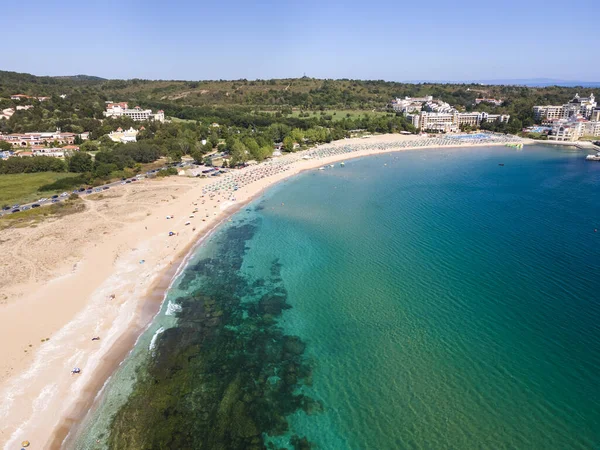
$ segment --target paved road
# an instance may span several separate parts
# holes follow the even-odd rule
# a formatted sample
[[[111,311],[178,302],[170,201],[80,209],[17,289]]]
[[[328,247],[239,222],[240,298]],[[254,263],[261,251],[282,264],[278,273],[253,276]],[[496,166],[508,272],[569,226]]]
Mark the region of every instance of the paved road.
[[[94,193],[98,193],[119,186],[129,184],[148,177],[156,176],[156,172],[162,169],[157,169],[126,180],[121,180],[109,183],[86,190],[75,190],[71,192],[65,192],[53,198],[54,196],[47,198],[42,198],[36,201],[20,205],[12,205],[9,209],[0,211],[0,217],[11,214],[16,209],[23,211],[31,209],[35,203],[41,207],[50,205],[55,203],[59,203],[68,199],[71,194],[76,194],[80,196],[86,196]],[[183,163],[175,167],[179,168],[184,168],[193,165],[190,163]]]

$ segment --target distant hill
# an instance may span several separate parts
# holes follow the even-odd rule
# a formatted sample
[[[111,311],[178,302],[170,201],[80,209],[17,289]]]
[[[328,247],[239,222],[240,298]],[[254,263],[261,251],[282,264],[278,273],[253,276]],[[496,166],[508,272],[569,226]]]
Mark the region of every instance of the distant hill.
[[[600,81],[578,81],[543,78],[535,78],[531,79],[524,79],[502,80],[486,80],[478,81],[479,83],[491,85],[508,85],[510,84],[534,87],[562,86],[567,87],[600,87]]]
[[[107,81],[107,79],[95,76],[80,74],[81,75],[65,76],[57,76],[53,78],[60,79],[67,79],[77,81]]]
[[[473,110],[476,97],[493,97],[505,100],[501,108],[478,104],[477,109],[500,113],[519,114],[524,118],[531,114],[532,106],[536,104],[561,104],[572,98],[577,92],[587,95],[592,87],[600,87],[600,83],[567,81],[547,79],[482,80],[462,83],[452,82],[393,82],[380,80],[320,79],[306,77],[286,79],[256,80],[154,80],[132,79],[127,80],[109,79],[88,75],[58,76],[39,76],[23,73],[0,71],[0,100],[7,107],[11,106],[9,98],[16,93],[34,96],[56,96],[65,94],[75,102],[70,108],[87,106],[94,109],[94,115],[100,117],[106,100],[127,101],[132,105],[165,110],[167,115],[179,117],[197,117],[198,109],[203,108],[202,116],[208,114],[208,110],[215,107],[244,109],[258,111],[291,113],[291,109],[316,111],[333,110],[343,111],[354,110],[385,110],[391,99],[396,97],[432,95],[462,109]]]
[[[506,79],[484,80],[470,80],[462,82],[438,80],[436,81],[426,81],[426,83],[457,84],[461,83],[468,84],[493,85],[516,86],[539,87],[549,87],[553,86],[570,87],[600,87],[600,81],[581,81],[565,80],[546,78],[531,78],[529,79]],[[409,81],[406,83],[423,83],[423,81],[416,81]]]

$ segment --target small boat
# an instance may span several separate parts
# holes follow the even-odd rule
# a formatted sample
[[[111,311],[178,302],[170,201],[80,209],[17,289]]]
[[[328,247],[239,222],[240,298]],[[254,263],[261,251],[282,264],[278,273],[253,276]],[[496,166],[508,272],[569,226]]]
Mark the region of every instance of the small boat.
[[[506,164],[502,163],[497,164],[500,166],[504,166]]]
[[[588,155],[586,156],[586,160],[593,161],[600,161],[600,152],[599,152],[595,155]]]
[[[81,371],[81,369],[77,367],[76,367],[70,372],[73,374],[79,374]]]
[[[523,144],[521,143],[509,143],[505,145],[508,147],[519,149],[521,149],[523,148]]]
[[[317,170],[325,170],[325,168],[323,167],[321,167]]]
[[[342,161],[340,164],[341,167],[344,167],[345,165],[344,161],[343,163]]]
[[[335,166],[332,164],[329,166],[332,168]]]

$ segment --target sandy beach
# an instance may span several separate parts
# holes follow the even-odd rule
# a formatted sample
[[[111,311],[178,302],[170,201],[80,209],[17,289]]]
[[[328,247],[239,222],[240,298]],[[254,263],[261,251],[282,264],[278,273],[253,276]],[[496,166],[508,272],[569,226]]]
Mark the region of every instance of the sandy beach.
[[[348,139],[324,145],[318,148],[338,149],[356,146],[358,150],[318,157],[313,149],[280,158],[283,162],[272,162],[235,171],[228,179],[248,177],[234,192],[214,189],[221,178],[197,178],[175,177],[139,181],[86,197],[84,212],[41,223],[35,227],[6,229],[0,238],[0,366],[0,442],[5,449],[15,449],[23,439],[30,441],[33,449],[59,448],[69,430],[87,411],[110,375],[127,354],[159,309],[166,290],[190,251],[212,230],[230,215],[270,186],[300,172],[353,158],[401,150],[440,148],[440,141],[418,136],[384,135],[363,139]],[[508,142],[528,142],[518,138],[504,137],[487,142],[463,141],[443,145],[449,147],[465,147],[503,145]],[[81,367],[81,374],[73,376],[70,372],[73,367]]]

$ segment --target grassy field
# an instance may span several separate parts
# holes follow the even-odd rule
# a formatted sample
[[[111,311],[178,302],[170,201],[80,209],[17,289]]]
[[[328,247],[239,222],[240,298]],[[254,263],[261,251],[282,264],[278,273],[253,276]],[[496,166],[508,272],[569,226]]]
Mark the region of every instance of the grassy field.
[[[169,117],[169,120],[173,121],[175,123],[196,123],[197,121],[198,120],[185,119],[181,119],[177,117]]]
[[[359,117],[370,116],[372,117],[377,116],[384,116],[390,114],[382,111],[360,110],[326,110],[322,112],[320,111],[307,111],[309,116],[303,118],[318,118],[323,116],[321,115],[331,115],[333,121],[338,121],[347,118],[355,119]],[[300,117],[302,111],[298,110],[294,110],[291,115],[291,117]]]
[[[39,187],[46,184],[54,182],[62,178],[73,176],[71,173],[64,173],[45,172],[41,173],[0,175],[0,206],[11,205],[18,203],[25,203],[39,199],[41,197],[48,197],[58,192],[46,192],[42,193],[38,192]]]
[[[0,231],[9,228],[18,228],[22,227],[35,226],[39,223],[49,218],[56,218],[84,211],[85,205],[81,199],[77,199],[28,210],[0,217]]]

